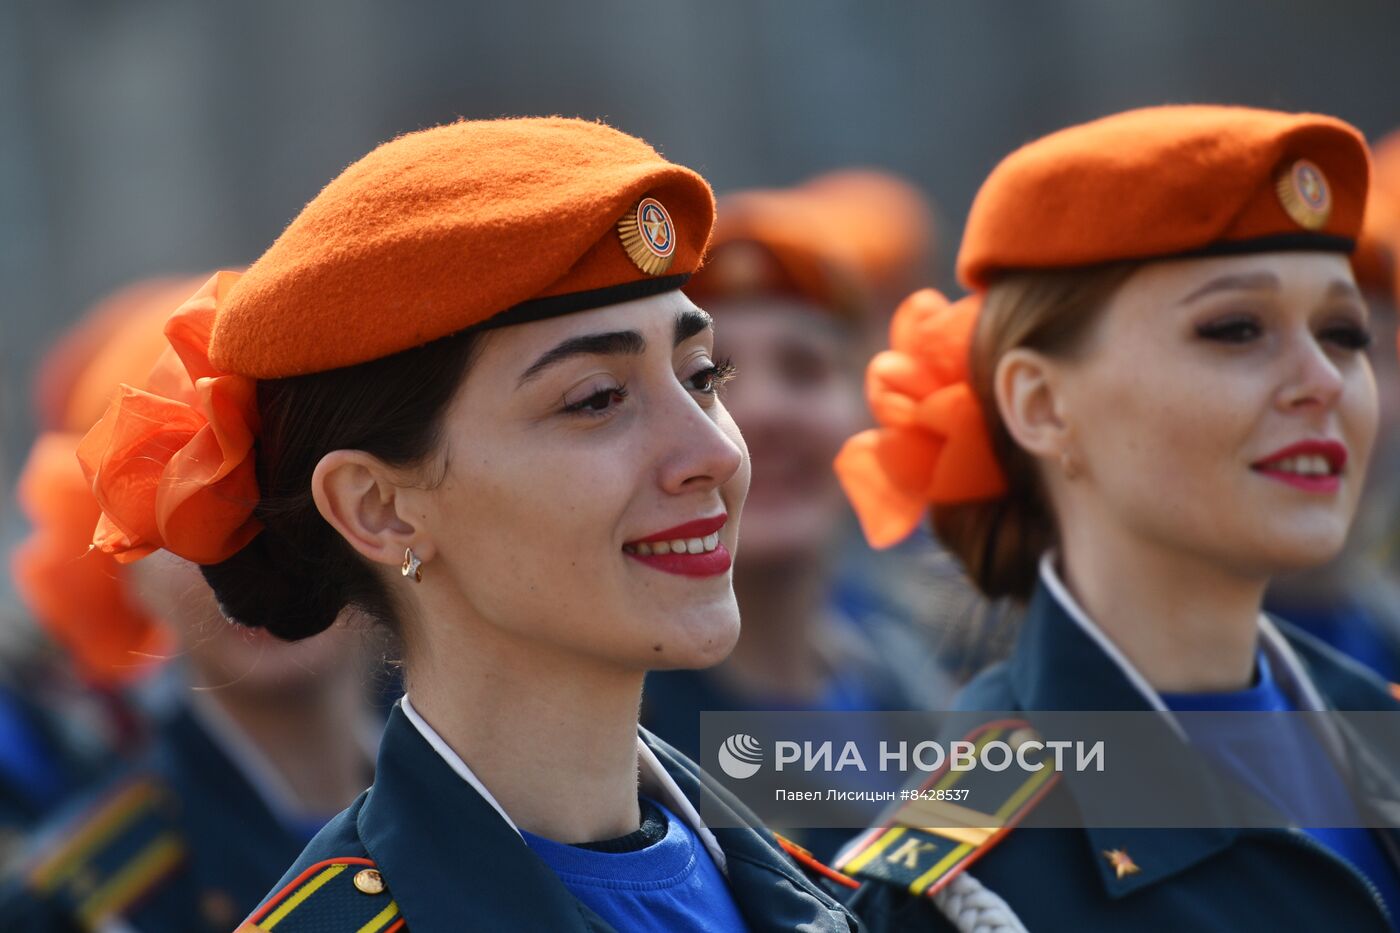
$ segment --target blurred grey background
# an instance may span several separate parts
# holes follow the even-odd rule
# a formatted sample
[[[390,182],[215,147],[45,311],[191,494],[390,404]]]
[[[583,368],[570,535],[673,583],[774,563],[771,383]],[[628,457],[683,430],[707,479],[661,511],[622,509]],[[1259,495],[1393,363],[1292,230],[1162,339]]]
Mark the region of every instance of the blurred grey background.
[[[3,278],[3,370],[0,374],[0,468],[7,493],[33,435],[29,381],[42,351],[63,328],[109,290],[147,275],[195,272],[252,261],[326,181],[381,140],[454,118],[553,113],[603,118],[705,174],[718,190],[794,182],[819,170],[872,164],[899,172],[923,187],[937,205],[940,285],[946,287],[961,223],[977,185],[998,159],[1023,141],[1062,126],[1128,107],[1169,102],[1227,102],[1336,113],[1375,138],[1400,125],[1400,3],[1395,0],[877,0],[513,0],[497,3],[367,0],[124,0],[0,0],[0,274]],[[21,520],[9,506],[0,519],[0,544],[18,540]]]

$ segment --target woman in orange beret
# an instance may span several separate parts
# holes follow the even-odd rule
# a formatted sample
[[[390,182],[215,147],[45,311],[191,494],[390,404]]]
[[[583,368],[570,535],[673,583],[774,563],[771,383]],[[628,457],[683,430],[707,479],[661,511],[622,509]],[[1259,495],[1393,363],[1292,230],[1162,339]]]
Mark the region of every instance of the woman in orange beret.
[[[951,306],[934,292],[915,293],[895,315],[891,349],[871,362],[868,388],[880,427],[850,440],[837,466],[872,542],[886,545],[908,533],[931,506],[934,530],[986,596],[1022,600],[1027,610],[1013,655],[976,678],[959,698],[960,709],[1010,712],[1135,710],[1172,725],[1167,752],[1200,754],[1224,786],[1266,800],[1284,815],[1277,829],[1012,829],[1001,832],[927,828],[934,817],[904,809],[848,847],[837,864],[867,883],[854,903],[874,929],[928,930],[954,916],[961,930],[987,923],[1038,930],[1392,930],[1400,913],[1399,837],[1390,830],[1281,828],[1315,801],[1326,801],[1342,826],[1384,825],[1345,779],[1393,784],[1386,765],[1367,770],[1362,758],[1380,752],[1326,722],[1313,740],[1195,728],[1185,712],[1398,709],[1387,685],[1315,640],[1260,612],[1265,587],[1278,574],[1319,565],[1339,552],[1355,515],[1378,421],[1367,312],[1349,265],[1367,191],[1368,151],[1355,129],[1331,117],[1212,106],[1136,110],[1057,132],[1011,154],[992,172],[973,204],[957,265],[970,297]],[[1047,768],[990,787],[987,771],[961,776],[983,817],[957,826],[1011,827],[1033,812],[1082,812],[1095,804]]]
[[[851,930],[855,922],[740,806],[636,722],[645,671],[715,663],[730,650],[739,629],[729,570],[749,473],[744,445],[716,394],[728,368],[713,357],[710,319],[677,291],[700,260],[714,217],[707,183],[637,140],[601,124],[554,118],[461,122],[408,135],[381,146],[333,180],[244,275],[218,274],[174,316],[166,330],[180,362],[120,396],[79,452],[103,511],[96,544],[126,561],[162,548],[200,564],[229,618],[291,640],[312,636],[348,609],[387,625],[401,642],[406,694],[389,716],[373,786],[321,833],[241,929],[388,931],[529,930]]]

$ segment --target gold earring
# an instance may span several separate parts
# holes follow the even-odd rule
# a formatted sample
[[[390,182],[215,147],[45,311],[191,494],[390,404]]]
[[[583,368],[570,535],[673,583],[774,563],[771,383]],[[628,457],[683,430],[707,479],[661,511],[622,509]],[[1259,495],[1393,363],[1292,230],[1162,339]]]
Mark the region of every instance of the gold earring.
[[[1059,459],[1060,465],[1066,479],[1073,480],[1079,475],[1078,467],[1068,449],[1065,449],[1060,452]]]
[[[403,562],[401,568],[401,572],[403,576],[407,577],[411,576],[415,582],[422,582],[421,560],[413,551],[410,547],[406,547]]]

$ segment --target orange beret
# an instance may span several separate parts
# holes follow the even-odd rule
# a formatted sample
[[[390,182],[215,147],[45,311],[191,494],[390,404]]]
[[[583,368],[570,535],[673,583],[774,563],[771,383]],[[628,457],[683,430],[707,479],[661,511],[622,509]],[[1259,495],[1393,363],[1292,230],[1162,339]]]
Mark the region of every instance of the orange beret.
[[[206,275],[195,277],[163,277],[144,280],[124,286],[96,304],[54,344],[41,361],[35,378],[34,391],[39,424],[42,430],[86,431],[101,417],[119,383],[139,381],[167,346],[162,330],[163,322],[207,279]]]
[[[1112,261],[1298,249],[1352,252],[1361,227],[1368,182],[1368,155],[1363,137],[1351,126],[1333,117],[1221,106],[1198,105],[1156,107],[1125,112],[1053,133],[1013,152],[994,169],[973,201],[957,263],[959,277],[969,288],[985,288],[1004,271],[1084,267]]]
[[[115,687],[147,673],[154,662],[166,655],[172,643],[168,630],[131,600],[115,560],[91,547],[90,541],[101,511],[88,486],[75,455],[81,434],[50,431],[37,440],[21,474],[16,492],[20,507],[33,526],[31,534],[12,554],[11,571],[17,593],[45,630],[71,655],[79,672],[91,683]]]
[[[1375,189],[1392,200],[1400,200],[1400,131],[1395,131],[1378,141],[1372,148],[1373,168],[1372,184]]]
[[[521,118],[459,122],[406,135],[382,145],[348,168],[309,203],[220,303],[208,357],[217,370],[262,379],[324,371],[384,357],[480,324],[525,321],[625,301],[678,288],[700,262],[714,219],[713,195],[697,173],[664,160],[647,143],[602,124],[569,118]]]
[[[891,306],[912,291],[927,285],[930,278],[929,262],[934,249],[935,233],[932,212],[926,195],[916,186],[891,172],[864,168],[838,170],[817,176],[804,183],[800,189],[821,201],[833,227],[843,233],[839,240],[871,289],[879,296],[891,296]]]
[[[149,671],[154,660],[166,654],[172,642],[168,630],[131,600],[115,560],[90,546],[101,509],[85,479],[76,456],[81,434],[97,422],[118,392],[119,383],[143,381],[169,345],[163,333],[165,322],[203,279],[159,278],[128,285],[99,303],[61,339],[40,364],[35,386],[44,432],[35,443],[18,480],[17,499],[33,530],[12,555],[11,571],[17,593],[43,628],[69,652],[81,674],[91,682],[107,686],[121,685]]]
[[[1400,302],[1397,261],[1400,257],[1400,132],[1395,132],[1376,143],[1372,149],[1372,183],[1366,206],[1366,214],[1352,263],[1358,283],[1366,290]]]
[[[126,563],[161,548],[202,565],[224,562],[259,533],[255,445],[260,427],[256,381],[313,373],[382,358],[464,330],[532,321],[680,289],[700,262],[714,221],[713,193],[698,174],[664,160],[646,143],[598,123],[560,117],[454,123],[404,136],[379,147],[329,183],[247,273],[219,272],[183,303],[164,326],[170,348],[139,387],[126,385],[79,446],[78,458],[102,513],[92,539],[100,551]]]
[[[838,231],[833,231],[821,205],[796,189],[744,191],[722,197],[718,219],[705,264],[685,288],[687,295],[701,305],[721,300],[755,296],[788,295],[801,298],[842,318],[862,317],[869,305],[868,296],[858,271],[842,254]]]
[[[846,170],[821,175],[793,188],[748,190],[723,196],[707,259],[685,290],[699,304],[726,298],[765,294],[788,294],[801,297],[842,317],[862,316],[893,289],[903,294],[920,281],[932,230],[924,198],[913,186],[893,176],[872,170]]]
[[[1377,186],[1372,188],[1367,202],[1365,218],[1352,259],[1352,266],[1357,283],[1363,290],[1392,299],[1396,288],[1396,254],[1400,241],[1400,199],[1381,190]]]

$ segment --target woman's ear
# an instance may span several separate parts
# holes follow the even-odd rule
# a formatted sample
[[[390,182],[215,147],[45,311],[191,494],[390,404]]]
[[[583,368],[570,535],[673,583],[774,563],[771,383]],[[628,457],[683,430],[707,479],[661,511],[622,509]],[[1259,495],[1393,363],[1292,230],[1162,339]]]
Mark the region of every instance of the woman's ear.
[[[1064,399],[1060,390],[1060,370],[1054,361],[1040,353],[1024,348],[1017,348],[1007,352],[999,361],[994,378],[994,392],[1000,415],[1009,433],[1016,443],[1036,457],[1054,461],[1064,457],[1069,446],[1070,432],[1064,414]]]
[[[376,457],[360,450],[335,450],[323,456],[314,470],[311,483],[313,498],[319,513],[356,551],[369,560],[379,564],[400,565],[406,548],[411,546],[426,560],[426,547],[405,506],[407,497],[401,496],[403,476]]]

